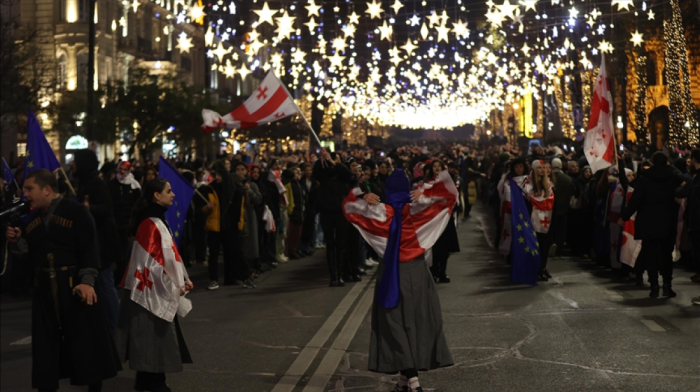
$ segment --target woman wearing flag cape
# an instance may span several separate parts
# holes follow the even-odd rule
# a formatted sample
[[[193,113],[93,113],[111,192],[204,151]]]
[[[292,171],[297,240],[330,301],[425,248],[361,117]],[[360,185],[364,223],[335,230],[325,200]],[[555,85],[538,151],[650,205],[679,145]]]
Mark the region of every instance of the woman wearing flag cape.
[[[191,303],[183,295],[194,288],[184,267],[165,217],[166,211],[172,204],[175,197],[170,184],[161,177],[144,183],[142,198],[137,202],[133,212],[134,243],[127,271],[121,282],[121,287],[125,289],[122,297],[116,339],[121,361],[129,361],[130,368],[137,371],[134,389],[138,391],[170,392],[165,382],[165,373],[180,372],[183,368],[182,364],[192,362],[176,316],[185,316],[191,308]]]
[[[378,280],[372,312],[372,328],[368,366],[370,371],[391,374],[402,373],[393,391],[421,391],[417,370],[429,370],[454,364],[444,336],[439,298],[426,261],[429,257],[429,251],[447,225],[458,196],[457,190],[448,172],[442,171],[434,181],[425,184],[423,189],[412,191],[409,179],[403,170],[397,169],[387,178],[385,191],[386,203],[380,203],[377,194],[363,194],[360,188],[353,189],[343,203],[343,212],[348,221],[355,225],[365,239],[383,259],[378,272]]]

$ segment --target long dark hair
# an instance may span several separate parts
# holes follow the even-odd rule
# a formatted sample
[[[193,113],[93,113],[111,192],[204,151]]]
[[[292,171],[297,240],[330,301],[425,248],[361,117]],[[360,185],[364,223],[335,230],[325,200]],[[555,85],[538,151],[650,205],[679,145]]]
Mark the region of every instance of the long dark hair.
[[[141,196],[134,206],[130,220],[129,231],[130,233],[135,234],[136,231],[142,220],[142,216],[144,212],[153,202],[154,193],[162,193],[168,183],[165,179],[157,177],[157,178],[146,182],[143,186]]]

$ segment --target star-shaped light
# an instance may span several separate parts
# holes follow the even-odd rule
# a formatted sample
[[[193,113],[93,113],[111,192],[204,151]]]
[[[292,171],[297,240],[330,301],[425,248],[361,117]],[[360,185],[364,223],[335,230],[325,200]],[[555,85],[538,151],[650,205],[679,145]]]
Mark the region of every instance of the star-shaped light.
[[[203,19],[206,15],[204,12],[204,5],[202,5],[201,1],[198,1],[197,5],[191,5],[188,10],[187,15],[188,16],[194,21],[195,21],[200,24],[203,24]]]
[[[257,14],[259,18],[258,20],[258,24],[260,25],[264,23],[267,23],[274,27],[274,22],[272,18],[272,16],[277,12],[270,9],[267,2],[265,2],[262,9],[260,10],[253,10],[253,12]]]
[[[377,4],[376,0],[372,0],[372,3],[367,3],[367,5],[368,9],[364,12],[368,14],[369,14],[371,19],[380,18],[381,18],[381,13],[384,13],[384,11],[381,7],[381,2]]]
[[[332,40],[332,44],[331,46],[336,49],[337,52],[342,51],[344,52],[347,46],[347,43],[345,42],[345,38],[338,37]]]
[[[529,11],[527,10],[532,10],[536,12],[536,5],[538,1],[539,0],[521,0],[520,3],[521,4],[525,6],[525,12]]]
[[[437,26],[436,29],[438,33],[437,42],[443,41],[443,39],[445,43],[449,41],[448,34],[450,30],[450,29],[443,24],[444,25]]]
[[[496,5],[496,7],[500,12],[500,13],[509,18],[512,19],[514,18],[514,10],[519,7],[516,5],[512,5],[509,0],[505,0],[503,4],[501,5]]]
[[[398,13],[399,10],[405,6],[398,0],[396,0],[392,6],[389,8],[393,8],[395,13]]]
[[[620,11],[623,9],[629,11],[629,7],[634,5],[633,4],[633,0],[612,0],[612,5],[617,5],[617,10]]]
[[[386,40],[390,40],[391,36],[393,33],[393,27],[388,25],[386,20],[384,20],[383,25],[378,27],[378,28],[380,32],[380,41],[386,39]]]
[[[435,12],[434,12],[427,18],[429,21],[429,27],[432,27],[440,22],[440,16]]]
[[[579,13],[579,11],[574,7],[573,7],[569,10],[570,18],[576,19]]]
[[[653,10],[650,9],[648,13],[648,18],[649,20],[653,20],[655,19],[655,15],[653,11]]]
[[[276,69],[280,69],[282,65],[283,58],[281,53],[275,53],[271,55],[270,62],[274,67]]]
[[[458,38],[462,37],[463,38],[468,38],[469,36],[469,31],[467,27],[467,26],[468,25],[460,20],[456,23],[453,23],[453,27],[452,32],[455,33],[456,37]]]
[[[349,23],[354,24],[359,24],[359,18],[360,16],[356,14],[356,12],[352,11],[354,12],[350,15],[349,16]]]
[[[306,53],[303,51],[298,49],[291,55],[293,63],[303,63],[305,59]]]
[[[321,6],[315,4],[314,0],[309,0],[309,4],[305,7],[308,11],[308,16],[311,17],[312,15],[319,16],[320,18],[319,10],[320,12]]]
[[[391,55],[390,61],[396,66],[402,61],[398,54],[398,50],[394,45],[393,49],[390,49],[389,52]]]
[[[180,50],[181,53],[189,53],[191,48],[193,47],[192,40],[192,38],[188,38],[187,34],[183,31],[184,32],[181,32],[177,40],[177,43],[176,48]]]
[[[338,52],[336,50],[336,53],[332,56],[328,58],[332,67],[342,67],[342,61],[344,60],[345,56],[340,56]]]
[[[241,78],[241,80],[245,80],[245,79],[248,75],[252,73],[247,67],[245,64],[246,63],[243,63],[237,72],[239,74]]]
[[[525,42],[521,49],[525,56],[529,56],[529,52],[531,49],[527,44],[527,42]]]
[[[222,42],[218,42],[218,46],[213,52],[213,54],[217,57],[219,62],[222,62],[223,58],[226,54],[230,53],[231,49],[229,48],[228,50],[224,48]]]
[[[291,34],[294,30],[293,26],[295,17],[290,17],[287,11],[285,11],[282,17],[274,18],[277,22],[278,27],[275,31],[278,35],[278,39],[285,38],[290,38]]]
[[[131,6],[133,8],[133,12],[136,13],[140,4],[139,0],[133,0]]]
[[[612,45],[607,41],[605,40],[601,40],[599,44],[598,50],[602,53],[612,53],[614,49]]]
[[[594,10],[590,12],[590,16],[595,20],[600,16],[603,14],[596,8]]]
[[[318,25],[313,17],[311,17],[309,21],[309,22],[303,24],[306,25],[308,27],[310,32],[312,32]]]
[[[501,25],[505,18],[505,14],[504,16],[500,11],[496,10],[489,10],[486,14],[487,19],[490,23],[494,25],[499,26]]]
[[[592,28],[595,23],[595,20],[593,18],[589,18],[586,23]]]
[[[235,76],[236,72],[236,71],[235,67],[233,67],[230,60],[227,60],[226,65],[223,69],[224,69],[223,72],[225,74],[226,78],[232,78]]]
[[[632,37],[630,40],[633,44],[633,46],[641,46],[642,42],[644,42],[643,38],[643,34],[639,33],[638,30],[635,30],[635,33],[632,33]]]
[[[349,24],[342,28],[342,30],[346,38],[349,37],[354,37],[355,31],[356,33],[356,29],[355,25],[351,24]]]
[[[253,54],[253,55],[257,55],[258,51],[265,45],[259,41],[255,40],[249,44],[250,51],[251,50]]]
[[[411,24],[411,26],[417,26],[420,24],[420,20],[421,18],[414,14],[409,20],[410,20]]]
[[[413,44],[414,43],[410,40],[412,39],[408,39],[406,44],[402,46],[401,45],[401,49],[405,50],[409,56],[411,55],[418,46]]]

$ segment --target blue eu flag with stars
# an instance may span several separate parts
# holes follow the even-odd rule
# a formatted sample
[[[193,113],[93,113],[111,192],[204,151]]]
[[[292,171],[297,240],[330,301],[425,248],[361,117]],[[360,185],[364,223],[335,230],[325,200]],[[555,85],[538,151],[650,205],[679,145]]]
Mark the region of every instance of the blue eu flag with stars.
[[[38,169],[46,169],[52,172],[61,167],[61,166],[46,138],[32,110],[30,110],[28,114],[27,141],[27,145],[24,174],[26,178],[29,173]]]
[[[14,181],[15,181],[15,177],[13,173],[8,165],[4,159],[5,158],[2,158],[3,172],[3,177],[5,181],[7,186]]]
[[[169,207],[165,215],[167,222],[172,232],[173,238],[179,250],[184,231],[186,215],[190,204],[191,199],[194,193],[194,186],[190,183],[165,159],[161,156],[159,162],[159,176],[169,182],[175,197],[172,206]]]
[[[515,283],[531,285],[537,285],[537,278],[541,262],[541,256],[536,234],[530,218],[520,187],[514,182],[512,178],[509,178],[510,183],[512,212],[511,217],[512,222],[511,253],[511,280]]]

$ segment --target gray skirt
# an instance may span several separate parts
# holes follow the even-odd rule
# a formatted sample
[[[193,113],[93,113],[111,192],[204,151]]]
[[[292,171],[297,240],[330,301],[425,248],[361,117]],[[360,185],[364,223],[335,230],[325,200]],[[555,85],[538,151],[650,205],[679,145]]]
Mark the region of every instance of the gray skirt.
[[[176,316],[172,322],[168,322],[154,315],[140,305],[131,300],[129,290],[123,290],[119,313],[119,318],[115,337],[118,353],[122,362],[129,361],[129,368],[137,371],[157,373],[175,373],[183,370],[183,363],[192,363],[191,358]]]
[[[405,369],[429,370],[452,365],[453,360],[444,335],[440,304],[436,287],[423,256],[407,263],[399,263],[400,285],[400,304],[392,309],[385,309],[378,304],[376,288],[372,310],[371,337],[368,367],[370,371],[393,374]],[[384,266],[383,260],[379,265],[377,282],[381,282]]]

